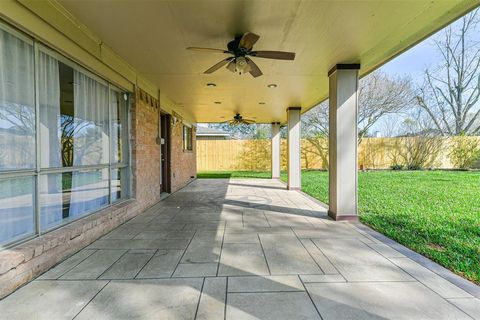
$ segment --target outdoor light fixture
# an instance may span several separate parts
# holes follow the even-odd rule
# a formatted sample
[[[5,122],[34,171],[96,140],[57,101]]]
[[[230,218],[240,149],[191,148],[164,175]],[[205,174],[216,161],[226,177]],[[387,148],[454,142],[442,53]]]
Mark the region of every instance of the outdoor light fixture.
[[[277,86],[277,85],[273,83],[266,86],[269,88],[276,88]]]
[[[214,83],[207,83],[206,86],[209,87],[216,87],[216,84]]]
[[[247,32],[242,35],[238,35],[234,39],[227,43],[227,50],[221,49],[198,47],[189,47],[186,49],[195,51],[230,54],[231,56],[218,62],[203,73],[210,74],[225,66],[230,71],[233,73],[237,72],[240,74],[249,73],[255,78],[260,76],[263,74],[261,70],[251,58],[255,57],[262,58],[280,60],[295,60],[295,53],[293,52],[274,51],[270,50],[266,51],[259,51],[253,50],[254,44],[259,40],[260,36],[251,32]]]
[[[235,66],[237,73],[238,71],[240,75],[241,74],[247,73],[251,71],[251,68],[247,61],[245,57],[239,57],[235,59]]]

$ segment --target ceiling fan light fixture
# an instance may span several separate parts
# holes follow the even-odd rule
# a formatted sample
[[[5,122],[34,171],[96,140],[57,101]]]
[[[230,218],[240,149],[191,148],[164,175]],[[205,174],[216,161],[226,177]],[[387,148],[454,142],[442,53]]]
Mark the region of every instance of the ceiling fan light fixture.
[[[270,88],[276,88],[277,86],[277,84],[271,83],[273,84],[268,84],[267,87]]]
[[[241,74],[250,72],[251,68],[247,61],[245,57],[242,56],[235,59],[235,66],[237,71]]]
[[[241,74],[246,73],[250,73],[255,78],[256,78],[264,74],[257,65],[250,57],[256,57],[265,59],[284,60],[295,60],[295,52],[273,51],[257,51],[253,50],[254,44],[259,40],[260,36],[251,32],[247,32],[240,36],[237,36],[227,44],[227,50],[222,49],[195,47],[189,47],[186,49],[204,52],[210,52],[228,54],[228,57],[220,61],[205,71],[204,74],[210,74],[224,67],[233,73],[237,73]]]

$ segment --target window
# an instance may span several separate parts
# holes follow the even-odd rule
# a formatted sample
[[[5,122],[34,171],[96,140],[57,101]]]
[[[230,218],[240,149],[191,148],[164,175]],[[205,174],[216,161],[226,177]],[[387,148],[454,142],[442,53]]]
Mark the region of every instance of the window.
[[[128,115],[128,94],[82,68],[58,54],[0,23],[0,245],[7,245],[50,230],[96,211],[129,196]]]
[[[34,73],[34,53],[33,42],[18,37],[5,31],[0,28],[0,171],[8,170],[35,169],[35,136],[36,132],[35,125]]]
[[[35,197],[35,178],[36,156],[35,140],[36,134],[35,118],[34,77],[34,52],[33,41],[16,34],[0,28],[0,246],[8,243],[31,236],[35,233],[35,213],[34,209]]]
[[[92,170],[81,170],[70,172],[42,174],[40,177],[40,220],[41,231],[45,231],[57,226],[74,220],[108,205],[109,204],[108,183],[108,169],[96,169]]]
[[[112,201],[115,201],[129,197],[128,168],[128,140],[127,142],[128,131],[127,112],[128,95],[120,90],[112,89],[110,92],[110,104],[111,126],[110,130],[111,134],[111,169],[110,196]]]
[[[33,175],[24,177],[0,179],[0,245],[22,239],[26,237],[31,236],[35,233],[35,225],[34,204],[35,194],[34,196],[35,185]]]
[[[191,151],[192,149],[193,140],[192,133],[192,128],[184,125],[183,128],[183,149]]]

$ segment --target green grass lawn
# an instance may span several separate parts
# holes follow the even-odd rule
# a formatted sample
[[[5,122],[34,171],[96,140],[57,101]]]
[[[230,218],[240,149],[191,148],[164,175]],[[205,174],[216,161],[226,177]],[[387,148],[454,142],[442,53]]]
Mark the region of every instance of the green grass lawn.
[[[373,171],[359,173],[359,209],[361,221],[387,236],[433,260],[472,281],[480,284],[480,172],[448,171]],[[328,173],[319,171],[303,171],[302,176],[302,190],[323,202],[328,203]],[[232,177],[269,178],[270,172],[233,172],[228,172]],[[207,173],[198,176],[212,178],[220,173]],[[281,179],[285,180],[287,176],[283,175]]]
[[[197,173],[197,178],[209,179],[212,178],[264,178],[269,179],[271,178],[271,174],[270,172],[258,171],[211,171],[207,172],[201,172]]]

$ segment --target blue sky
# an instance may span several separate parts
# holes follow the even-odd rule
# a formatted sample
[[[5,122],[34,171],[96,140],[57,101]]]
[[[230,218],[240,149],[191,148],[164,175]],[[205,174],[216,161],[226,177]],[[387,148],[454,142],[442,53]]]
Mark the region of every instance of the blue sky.
[[[414,47],[403,53],[381,67],[381,70],[389,74],[401,76],[409,76],[413,79],[419,78],[423,78],[423,71],[429,66],[438,64],[439,60],[435,52],[435,46],[432,39],[428,38]]]

